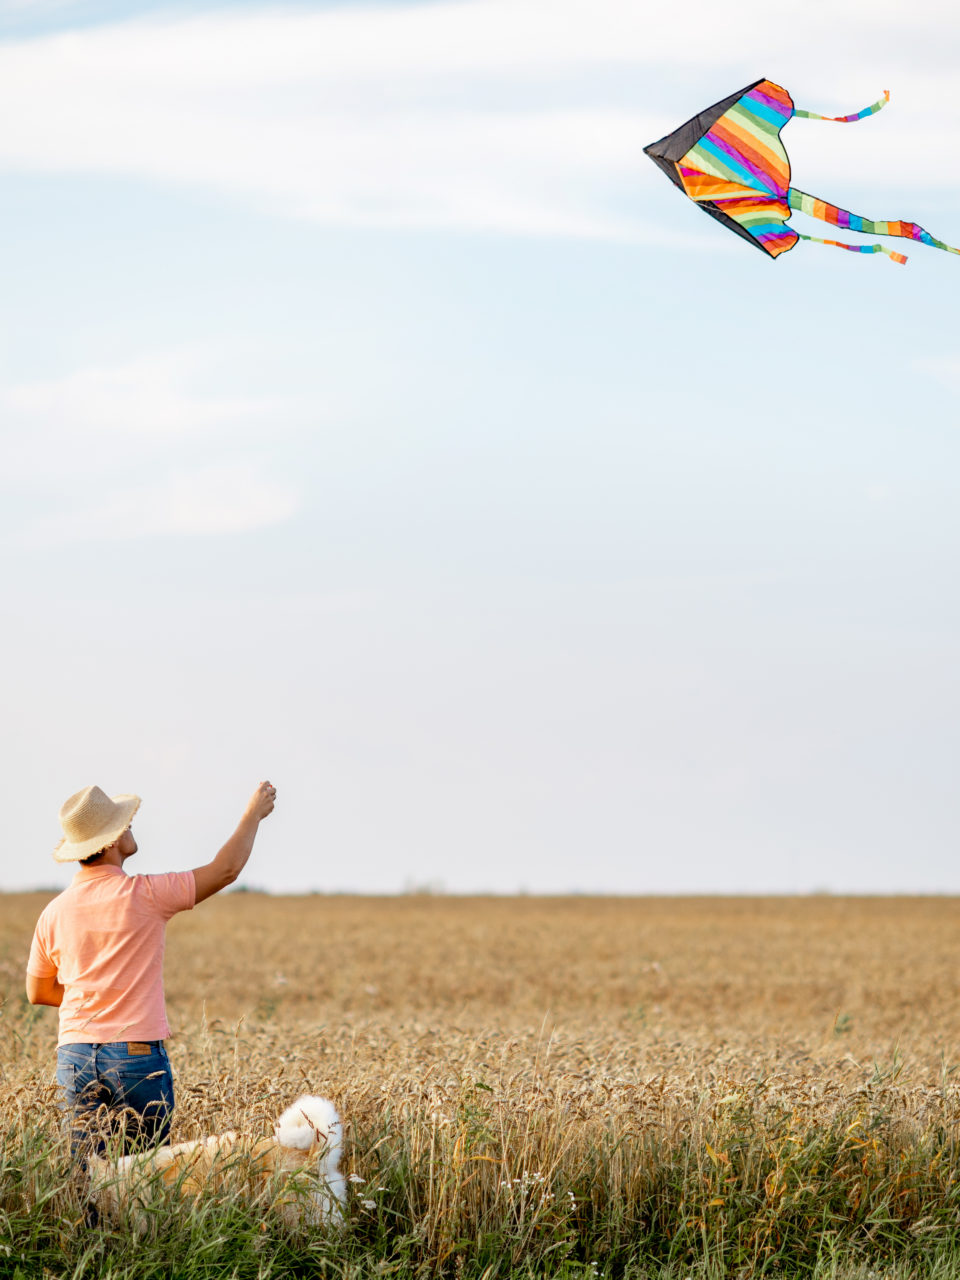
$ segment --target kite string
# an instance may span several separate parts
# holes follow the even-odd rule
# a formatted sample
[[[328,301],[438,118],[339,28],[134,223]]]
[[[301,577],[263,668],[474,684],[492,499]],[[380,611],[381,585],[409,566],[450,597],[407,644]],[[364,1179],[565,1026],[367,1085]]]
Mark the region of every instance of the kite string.
[[[843,229],[874,235],[884,235],[911,239],[948,252],[960,254],[960,250],[936,239],[916,223],[900,221],[873,221],[852,213],[791,187],[787,193],[787,201],[790,208]]]
[[[889,102],[890,94],[889,90],[884,90],[882,99],[863,109],[857,113],[838,117],[830,117],[805,110],[795,108],[794,115],[798,117],[822,120],[830,122],[849,123],[858,121],[878,112]]]

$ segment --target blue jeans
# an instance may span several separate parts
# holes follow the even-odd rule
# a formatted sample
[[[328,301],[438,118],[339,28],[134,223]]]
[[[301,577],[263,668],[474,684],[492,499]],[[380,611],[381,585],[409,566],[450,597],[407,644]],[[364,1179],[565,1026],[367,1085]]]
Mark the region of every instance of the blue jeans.
[[[70,1044],[58,1047],[57,1080],[61,1095],[60,1107],[69,1117],[72,1153],[76,1156],[91,1152],[102,1154],[110,1137],[118,1137],[124,1154],[158,1145],[168,1137],[174,1103],[173,1080],[168,1056],[162,1041]]]

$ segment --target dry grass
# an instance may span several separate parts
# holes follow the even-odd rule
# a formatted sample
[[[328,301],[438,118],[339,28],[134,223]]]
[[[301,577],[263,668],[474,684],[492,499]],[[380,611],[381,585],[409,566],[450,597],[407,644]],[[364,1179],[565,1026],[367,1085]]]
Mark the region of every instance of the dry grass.
[[[776,1256],[790,1241],[857,1228],[863,1240],[932,1238],[955,1207],[960,1083],[954,1073],[960,1036],[960,1003],[955,976],[960,903],[951,899],[515,899],[272,897],[244,892],[219,898],[171,922],[165,973],[179,1098],[174,1140],[234,1127],[257,1133],[301,1090],[334,1098],[347,1121],[347,1170],[359,1173],[376,1209],[357,1209],[417,1240],[418,1257],[443,1267],[465,1244],[510,1227],[514,1263],[554,1248],[567,1257],[590,1232],[615,1254],[631,1229],[661,1232],[665,1253],[676,1258],[721,1236],[738,1260]],[[7,987],[0,1061],[4,1091],[0,1117],[5,1129],[51,1108],[55,1014],[23,1009],[22,972],[40,895],[0,897],[0,989]]]

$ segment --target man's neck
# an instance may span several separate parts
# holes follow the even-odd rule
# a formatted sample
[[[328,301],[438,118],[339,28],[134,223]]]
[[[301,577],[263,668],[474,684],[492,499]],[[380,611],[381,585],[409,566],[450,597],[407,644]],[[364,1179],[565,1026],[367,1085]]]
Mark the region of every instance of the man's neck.
[[[127,875],[121,866],[119,867],[114,864],[103,861],[92,865],[86,865],[80,864],[77,868],[76,876],[82,879],[93,877],[102,876],[104,871],[110,872],[111,876],[115,872],[122,876]]]
[[[95,869],[110,866],[121,868],[124,861],[124,856],[116,846],[110,846],[101,856],[99,860],[91,865],[91,869]]]

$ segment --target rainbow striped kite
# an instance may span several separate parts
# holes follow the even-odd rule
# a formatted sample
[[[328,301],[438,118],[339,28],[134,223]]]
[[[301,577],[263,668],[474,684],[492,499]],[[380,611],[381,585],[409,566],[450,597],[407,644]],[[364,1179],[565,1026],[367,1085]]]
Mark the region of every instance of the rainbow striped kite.
[[[774,259],[791,248],[801,239],[862,253],[884,253],[898,263],[906,263],[906,256],[877,243],[857,245],[800,234],[786,224],[795,209],[842,229],[914,240],[953,253],[960,251],[940,241],[913,222],[868,220],[791,187],[790,163],[779,136],[782,129],[793,116],[847,123],[855,122],[879,111],[890,98],[886,90],[881,100],[855,114],[830,118],[795,108],[788,91],[764,78],[710,107],[644,150],[678,187],[703,210]]]

